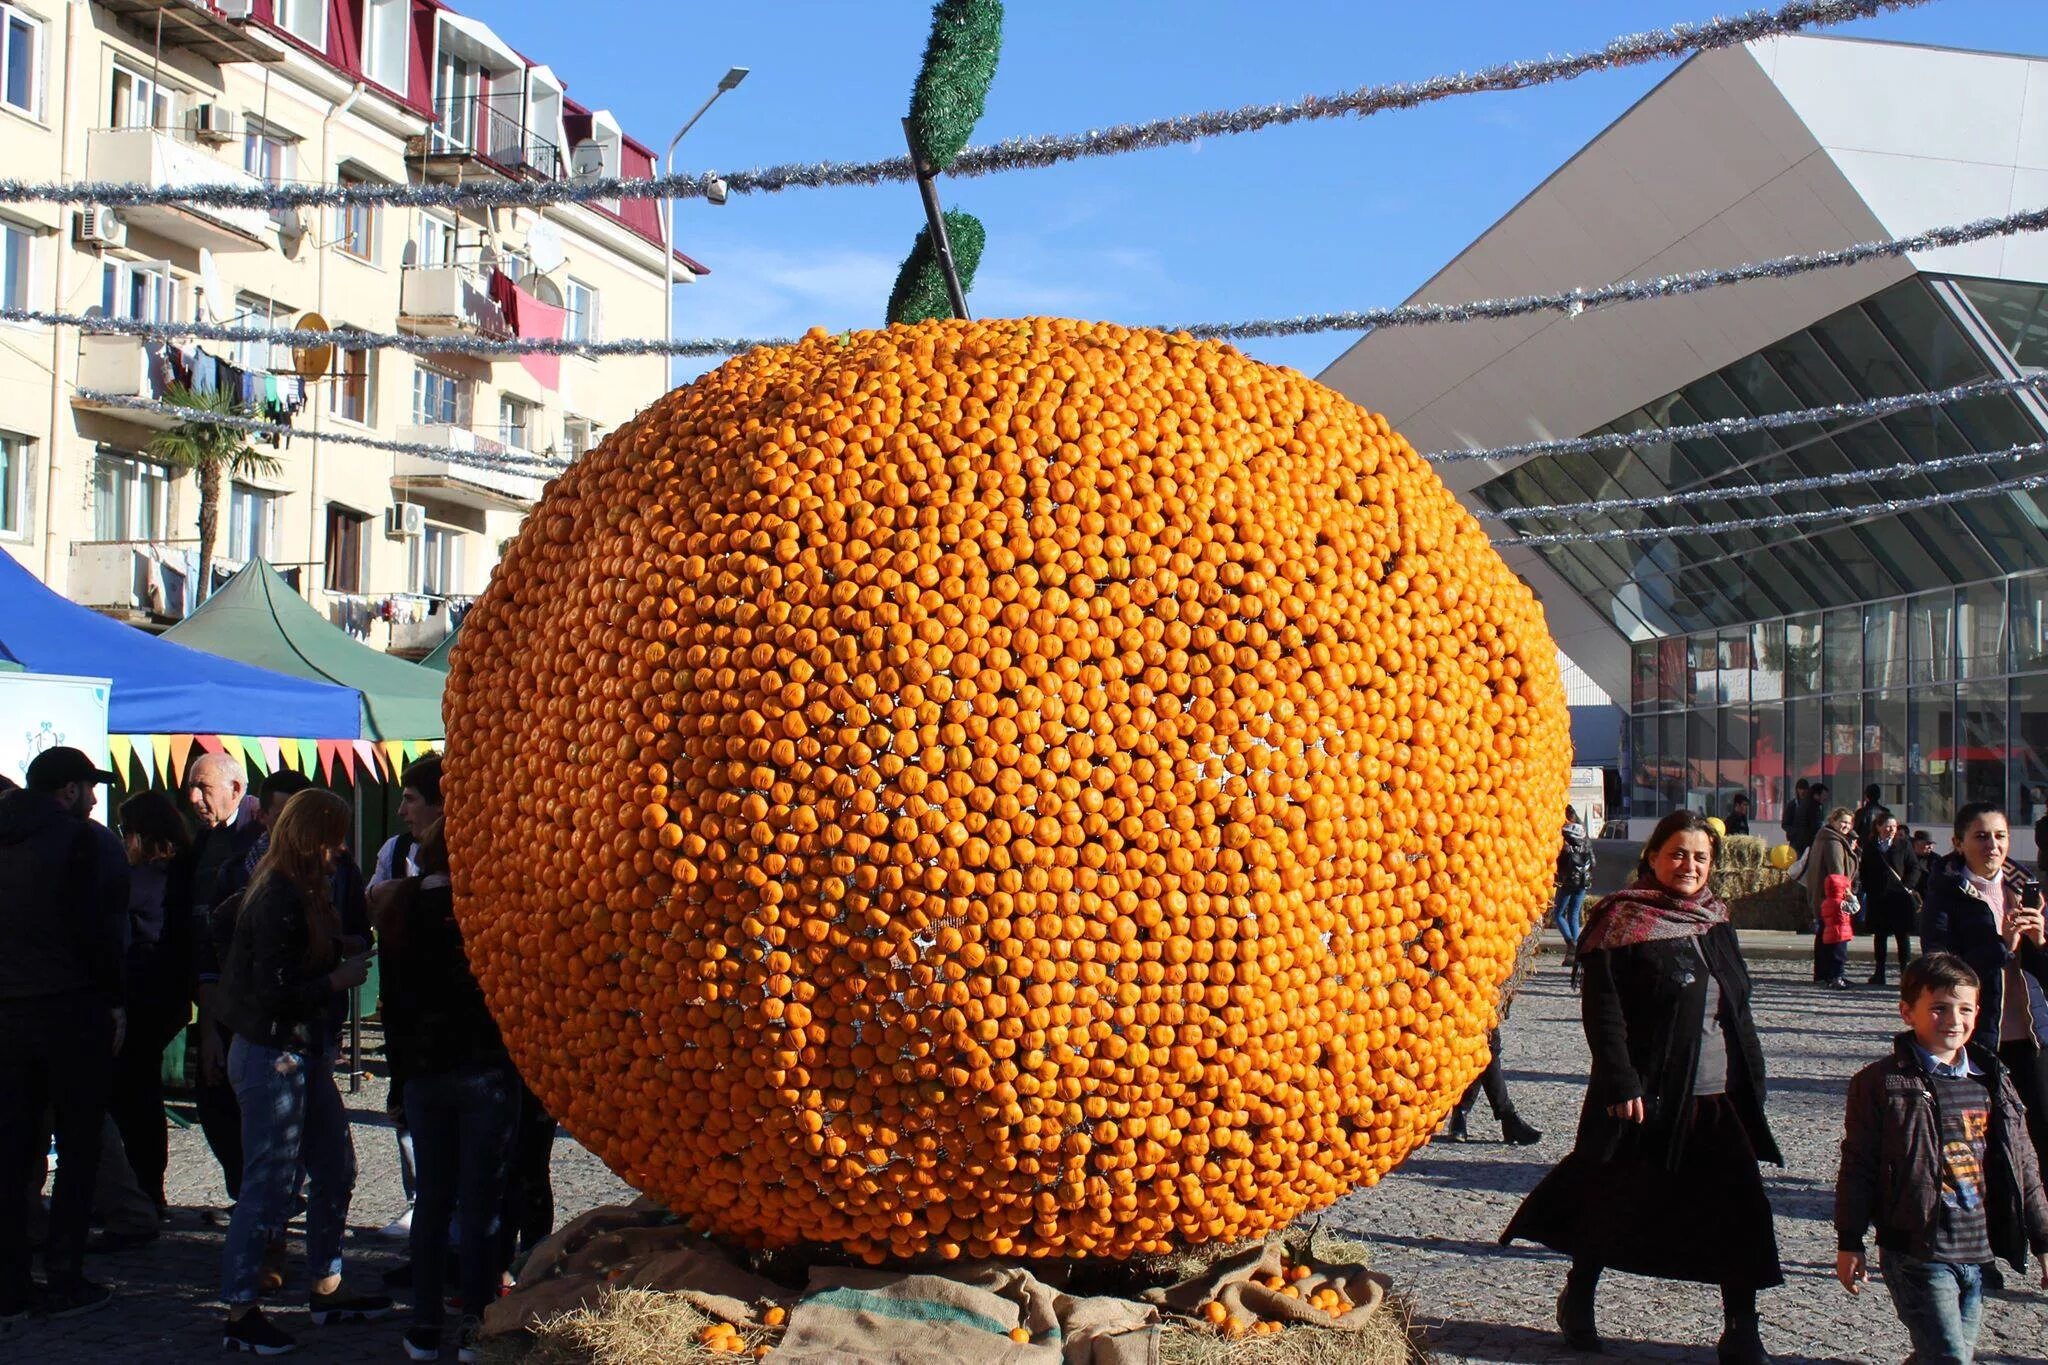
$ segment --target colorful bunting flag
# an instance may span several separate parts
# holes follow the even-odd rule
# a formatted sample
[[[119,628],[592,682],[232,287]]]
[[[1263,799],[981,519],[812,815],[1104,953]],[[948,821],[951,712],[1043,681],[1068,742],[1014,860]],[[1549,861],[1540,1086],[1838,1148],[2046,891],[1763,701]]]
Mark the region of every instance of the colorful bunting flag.
[[[109,734],[108,739],[113,770],[120,775],[125,785],[129,773],[129,764],[132,753],[131,739],[125,735]]]
[[[194,735],[194,742],[206,753],[216,753],[226,751],[221,735]]]
[[[322,780],[331,786],[333,782],[332,772],[335,759],[335,740],[322,739],[315,742],[319,769]]]
[[[403,741],[386,739],[380,742],[381,751],[385,755],[387,771],[394,782],[402,772],[406,761],[406,749]]]
[[[319,768],[319,749],[316,740],[304,738],[286,740],[285,743],[296,746],[299,762],[299,770],[309,777],[313,777]]]
[[[246,764],[260,772],[269,770],[275,765],[269,761],[269,755],[256,738],[249,736],[236,736],[236,742],[240,745]]]
[[[172,767],[167,773],[170,784],[175,785],[183,781],[184,775],[188,772],[192,751],[195,746],[195,736],[188,734],[175,734],[170,737],[170,752]]]
[[[265,758],[267,767],[274,772],[280,770],[285,761],[281,754],[280,742],[275,737],[263,736],[258,740]]]
[[[153,764],[153,780],[159,777],[165,785],[172,785],[175,780],[170,769],[171,747],[171,737],[167,735],[153,734],[148,737]]]
[[[359,739],[352,742],[351,746],[367,779],[374,780],[381,775],[381,767],[378,761],[378,750],[373,742]]]
[[[206,747],[205,741],[211,740],[216,747],[207,749],[208,753],[215,752],[224,753],[246,769],[248,765],[241,751],[239,742],[235,737],[226,735],[198,737],[202,748]]]

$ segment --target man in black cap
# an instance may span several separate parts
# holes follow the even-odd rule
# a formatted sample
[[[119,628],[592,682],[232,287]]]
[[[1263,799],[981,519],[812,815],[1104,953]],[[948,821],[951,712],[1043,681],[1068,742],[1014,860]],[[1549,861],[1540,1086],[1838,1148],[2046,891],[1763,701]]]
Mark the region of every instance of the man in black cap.
[[[84,1279],[83,1257],[113,1062],[122,1028],[122,978],[129,872],[121,844],[109,830],[91,820],[99,785],[116,780],[74,747],[44,750],[28,767],[25,788],[0,794],[0,1174],[0,1191],[15,1191],[14,1175],[40,1160],[49,1138],[41,1116],[53,1112],[58,1160],[44,1261],[46,1284],[39,1294],[34,1284],[20,1198],[0,1196],[0,1322],[34,1310],[58,1317],[104,1305],[110,1291]]]

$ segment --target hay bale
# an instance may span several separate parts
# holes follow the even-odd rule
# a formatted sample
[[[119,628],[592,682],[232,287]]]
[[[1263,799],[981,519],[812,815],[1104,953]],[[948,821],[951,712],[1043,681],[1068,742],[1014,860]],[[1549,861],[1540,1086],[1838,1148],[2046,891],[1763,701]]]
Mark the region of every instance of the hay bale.
[[[484,1340],[482,1357],[486,1365],[691,1365],[744,1358],[708,1350],[698,1337],[715,1320],[676,1294],[652,1290],[606,1290],[595,1304],[542,1320],[523,1333]],[[741,1331],[748,1349],[774,1341],[780,1331]]]
[[[1786,881],[1781,877],[1779,881],[1738,897],[1727,898],[1732,920],[1738,930],[1747,929],[1804,932],[1812,918],[1804,887],[1798,883]]]
[[[1718,861],[1719,866],[1733,869],[1750,870],[1761,868],[1765,865],[1769,847],[1763,839],[1750,835],[1731,835],[1722,839]]]

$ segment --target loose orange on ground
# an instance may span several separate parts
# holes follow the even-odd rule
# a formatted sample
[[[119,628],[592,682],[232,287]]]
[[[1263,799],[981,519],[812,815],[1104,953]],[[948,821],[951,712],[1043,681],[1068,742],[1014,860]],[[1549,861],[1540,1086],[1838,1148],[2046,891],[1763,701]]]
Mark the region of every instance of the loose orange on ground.
[[[568,1128],[630,1182],[718,1232],[758,1244],[835,1243],[868,1257],[1123,1255],[1259,1234],[1384,1173],[1431,1132],[1482,1065],[1499,989],[1549,898],[1570,749],[1554,650],[1536,603],[1445,488],[1386,422],[1301,376],[1183,336],[1040,318],[929,323],[754,350],[662,400],[553,483],[467,621],[448,684],[447,810],[459,912],[478,975],[523,1074]]]

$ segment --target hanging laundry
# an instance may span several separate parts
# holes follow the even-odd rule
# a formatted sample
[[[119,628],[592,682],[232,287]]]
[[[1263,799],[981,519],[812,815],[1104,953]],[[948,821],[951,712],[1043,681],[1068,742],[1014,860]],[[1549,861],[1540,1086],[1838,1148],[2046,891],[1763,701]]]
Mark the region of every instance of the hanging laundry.
[[[192,364],[192,389],[196,394],[217,394],[221,388],[220,363],[217,358],[200,349],[196,354]]]
[[[518,301],[517,313],[521,324],[517,334],[523,337],[550,340],[561,340],[565,334],[567,310],[548,304],[522,287],[514,285],[513,291]],[[521,365],[544,387],[552,390],[560,388],[561,356],[553,354],[526,353],[520,356]]]

